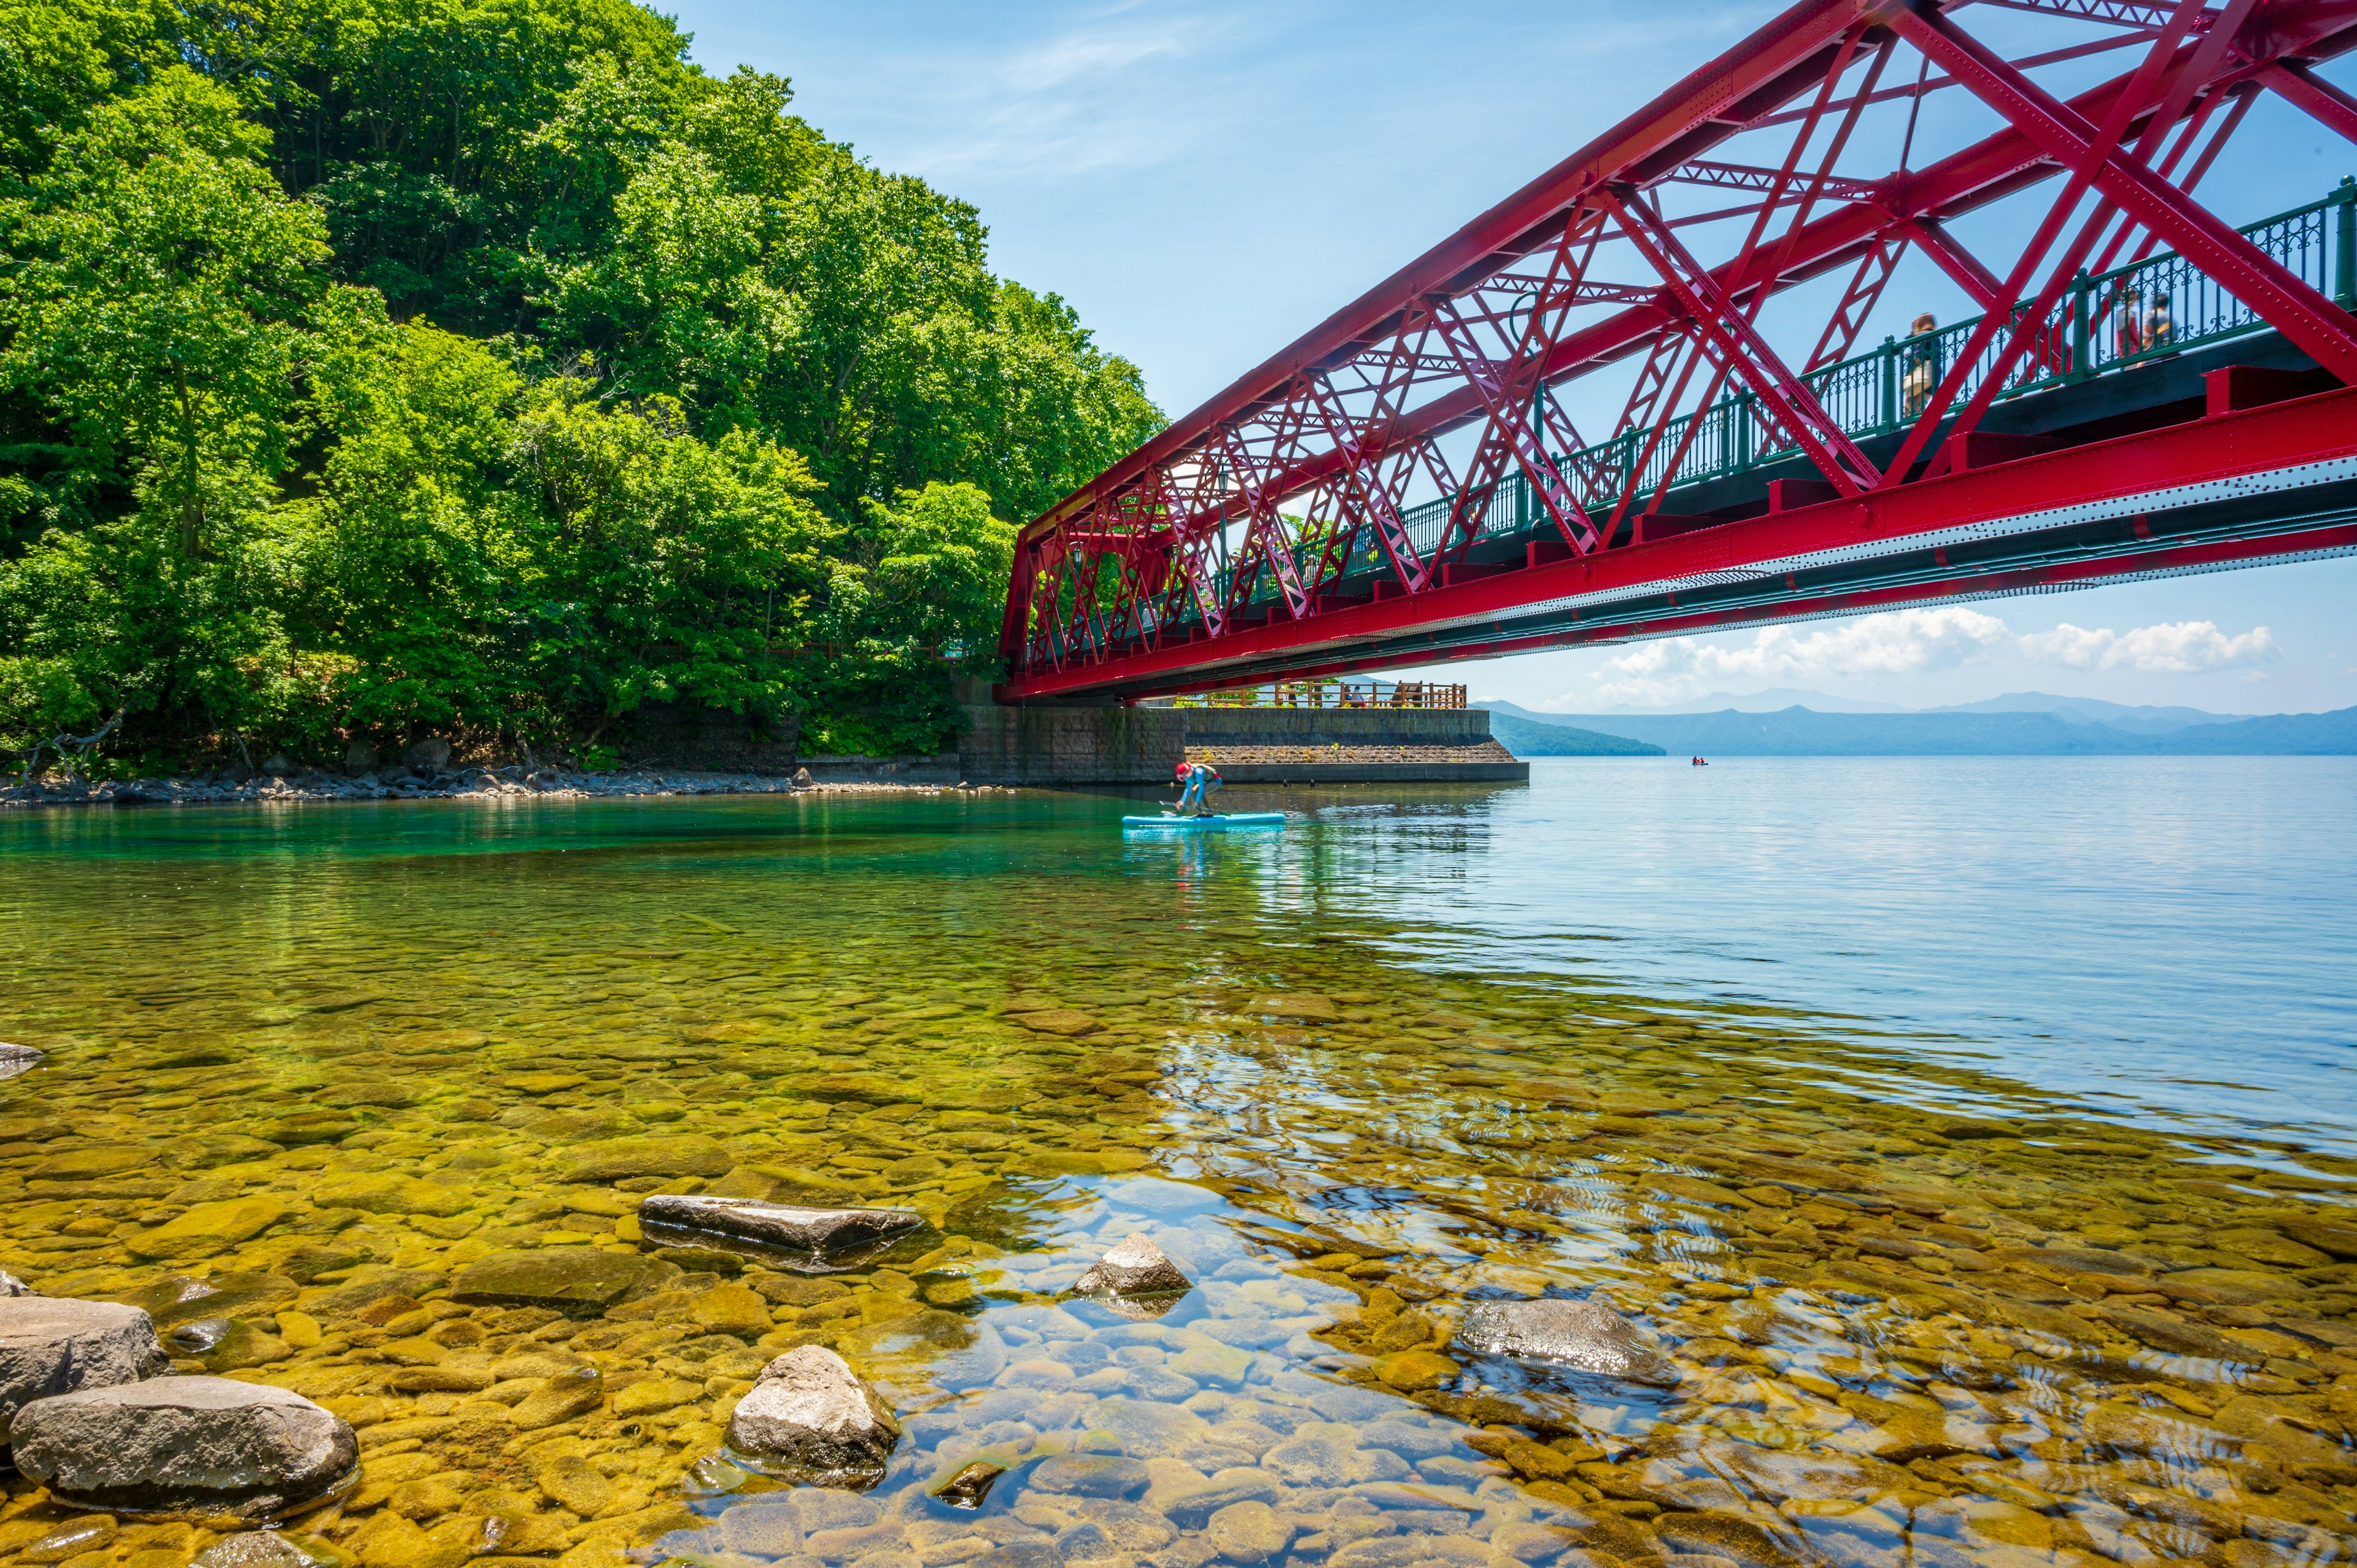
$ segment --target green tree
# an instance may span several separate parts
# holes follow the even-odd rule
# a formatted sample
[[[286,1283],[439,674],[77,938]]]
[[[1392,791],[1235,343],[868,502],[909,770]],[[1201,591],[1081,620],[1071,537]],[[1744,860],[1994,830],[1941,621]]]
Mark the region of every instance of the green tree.
[[[949,669],[987,667],[1013,530],[1157,425],[1133,366],[1099,349],[1065,304],[994,275],[979,214],[919,181],[875,169],[793,115],[788,81],[748,70],[716,81],[690,63],[675,24],[628,0],[0,0],[0,744],[127,716],[115,738],[129,747],[210,756],[257,745],[325,757],[353,736],[603,736],[646,702],[698,703],[802,725],[815,746],[930,750],[957,727]]]
[[[182,68],[170,69],[150,88],[104,107],[61,145],[53,167],[10,215],[11,246],[27,258],[0,291],[0,378],[54,407],[72,427],[76,482],[127,476],[146,507],[173,515],[180,554],[192,560],[201,553],[206,513],[285,467],[308,306],[318,297],[328,248],[317,211],[286,199],[253,158],[267,140],[240,120],[230,94]]]
[[[798,455],[742,430],[708,444],[689,435],[678,403],[662,396],[614,409],[600,406],[583,382],[560,379],[543,383],[518,424],[514,456],[542,499],[521,587],[532,629],[530,657],[539,686],[558,703],[592,715],[595,730],[648,701],[683,702],[762,718],[778,714],[790,691],[778,644],[797,642],[829,576],[823,554],[837,531],[811,499],[813,484]]]

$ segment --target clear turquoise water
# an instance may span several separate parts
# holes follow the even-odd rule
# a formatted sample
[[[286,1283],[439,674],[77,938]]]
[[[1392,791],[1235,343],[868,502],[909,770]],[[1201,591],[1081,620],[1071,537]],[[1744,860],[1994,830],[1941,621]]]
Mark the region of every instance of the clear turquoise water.
[[[509,1517],[536,1560],[632,1538],[696,1563],[1069,1564],[1175,1568],[1254,1558],[1184,1499],[1232,1469],[1284,1515],[1270,1568],[1405,1568],[1411,1563],[1771,1568],[1803,1563],[2049,1568],[2357,1555],[2357,1490],[2330,1387],[2357,1380],[2357,1264],[2334,1261],[2357,1187],[2355,766],[2347,759],[1727,761],[1705,769],[1649,761],[1540,761],[1529,787],[1230,793],[1229,807],[1297,812],[1283,832],[1124,837],[1121,795],[832,796],[62,812],[0,817],[0,1032],[53,1053],[0,1088],[0,1263],[61,1294],[137,1295],[181,1275],[237,1282],[236,1373],[285,1382],[350,1414],[369,1446],[361,1492],[305,1526],[377,1563]],[[549,1343],[597,1367],[616,1392],[577,1420],[517,1430],[541,1330],[502,1308],[461,1309],[447,1282],[485,1254],[576,1246],[634,1253],[629,1195],[575,1169],[579,1144],[616,1133],[705,1136],[718,1163],[673,1185],[914,1207],[941,1249],[844,1274],[835,1302],[720,1296],[712,1273]],[[715,1488],[701,1469],[753,1369],[790,1342],[840,1348],[909,1419],[889,1477],[858,1508]],[[1686,1380],[1671,1393],[1568,1380],[1458,1347],[1450,1326],[1481,1299],[1602,1294],[1671,1351]],[[1153,1234],[1203,1285],[1157,1326],[1062,1296],[1083,1266],[1132,1230]],[[262,1234],[174,1249],[152,1223],[261,1195],[290,1217]],[[1011,1466],[979,1520],[927,1499],[925,1488],[977,1454]],[[375,1279],[397,1279],[444,1350],[384,1352]],[[1135,1463],[1109,1498],[1049,1462],[1073,1450]],[[0,1524],[0,1561],[49,1509],[16,1482]]]

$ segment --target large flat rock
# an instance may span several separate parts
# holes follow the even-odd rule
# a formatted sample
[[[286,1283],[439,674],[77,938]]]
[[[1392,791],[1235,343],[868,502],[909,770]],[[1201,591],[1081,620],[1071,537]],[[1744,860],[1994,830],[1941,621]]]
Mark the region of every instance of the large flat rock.
[[[450,1282],[451,1299],[468,1305],[503,1305],[553,1307],[574,1316],[595,1316],[629,1294],[662,1266],[638,1256],[587,1248],[494,1252],[459,1270]]]
[[[148,1315],[135,1306],[24,1294],[0,1296],[0,1444],[11,1444],[13,1420],[30,1403],[86,1389],[134,1382],[163,1371],[169,1362]]]
[[[138,1513],[185,1512],[261,1522],[280,1518],[332,1495],[353,1475],[359,1452],[354,1433],[343,1421],[302,1396],[276,1388],[209,1377],[170,1377],[80,1391],[41,1401],[19,1412],[14,1427],[12,1449],[19,1471],[79,1506]]]
[[[858,1208],[804,1208],[748,1198],[657,1194],[642,1199],[638,1212],[641,1224],[673,1231],[729,1238],[818,1258],[862,1250],[914,1230],[925,1223],[920,1215],[906,1210]]]

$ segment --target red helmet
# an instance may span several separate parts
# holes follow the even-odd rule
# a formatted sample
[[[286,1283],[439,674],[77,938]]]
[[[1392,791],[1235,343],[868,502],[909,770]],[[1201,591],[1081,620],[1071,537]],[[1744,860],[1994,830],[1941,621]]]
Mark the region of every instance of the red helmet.
[[[1189,764],[1182,760],[1176,765],[1174,776],[1180,777],[1187,775],[1189,770]]]

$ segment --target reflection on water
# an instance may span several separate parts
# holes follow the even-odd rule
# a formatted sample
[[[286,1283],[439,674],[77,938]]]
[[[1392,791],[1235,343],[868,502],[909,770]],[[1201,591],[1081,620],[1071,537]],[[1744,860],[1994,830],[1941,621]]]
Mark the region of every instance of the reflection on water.
[[[1434,918],[1510,873],[1532,797],[1465,789],[1383,812],[1335,800],[1282,836],[1123,842],[1115,800],[671,801],[49,817],[0,822],[7,1032],[54,1055],[0,1090],[0,1264],[50,1294],[134,1298],[156,1314],[181,1363],[296,1388],[361,1429],[360,1490],[291,1528],[369,1565],[481,1561],[1045,1568],[1057,1564],[1756,1568],[1829,1562],[2064,1568],[2203,1558],[2216,1568],[2356,1556],[2357,1163],[2221,1122],[2093,1120],[2072,1098],[1905,1039],[1900,1020],[1836,1026],[1793,1009],[1501,961],[1498,937]],[[827,1344],[885,1390],[907,1433],[884,1482],[867,1494],[781,1487],[715,1459],[729,1405],[772,1355]],[[637,1196],[661,1190],[909,1207],[929,1228],[845,1273],[814,1277],[638,1232]],[[1663,1346],[1680,1374],[1666,1389],[1471,1351],[1452,1332],[1470,1303],[1554,1294],[1609,1301]],[[1062,1294],[1088,1262],[1134,1230],[1149,1234],[1198,1284],[1168,1316],[1138,1319]],[[128,1524],[84,1563],[181,1563],[208,1538],[188,1523]],[[0,1549],[38,1560],[65,1515],[15,1480]],[[931,1495],[975,1459],[1006,1469],[974,1509]],[[1613,915],[1566,908],[1562,930],[1609,929]]]

